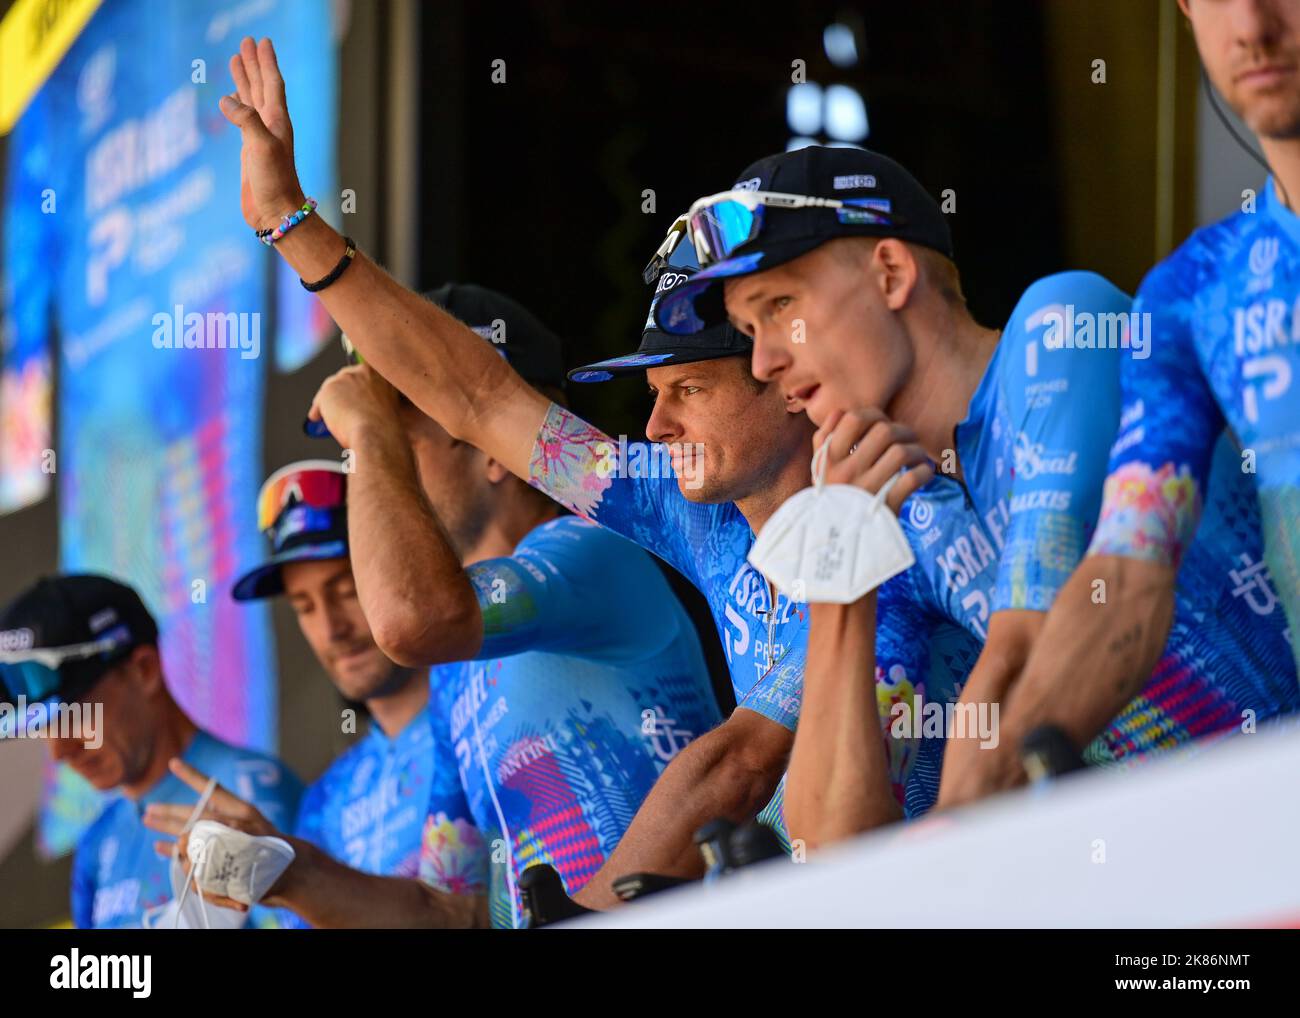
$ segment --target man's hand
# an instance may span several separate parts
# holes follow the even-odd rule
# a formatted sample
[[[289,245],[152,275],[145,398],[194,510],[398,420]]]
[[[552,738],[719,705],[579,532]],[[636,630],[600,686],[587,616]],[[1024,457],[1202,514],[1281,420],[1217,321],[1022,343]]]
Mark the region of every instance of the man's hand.
[[[218,785],[199,819],[209,819],[254,836],[285,837],[251,804]],[[189,832],[183,829],[193,810],[193,805],[152,803],[147,806],[143,820],[147,828],[178,839],[179,860],[188,877],[191,866],[188,854]],[[209,778],[177,757],[168,762],[172,773],[201,796],[207,788]],[[203,898],[216,905],[247,912],[249,906],[228,898],[203,892]],[[154,848],[160,856],[170,857],[173,845],[167,841],[157,841]],[[268,898],[285,883],[293,863],[264,897]]]
[[[398,415],[400,400],[397,390],[367,365],[352,365],[338,371],[324,381],[314,398],[308,416],[311,420],[323,420],[331,434],[343,448],[352,448],[360,428],[370,426],[400,430]]]
[[[222,114],[241,131],[241,210],[248,225],[256,230],[274,228],[283,217],[299,208],[306,200],[295,170],[293,147],[293,132],[287,109],[284,84],[271,41],[264,38],[259,44],[247,36],[241,42],[239,52],[230,58],[230,69],[236,88],[236,94],[222,97],[218,104]]]
[[[870,408],[845,414],[839,411],[832,413],[814,435],[814,448],[819,449],[828,442],[825,482],[829,484],[848,484],[862,488],[872,494],[879,492],[886,482],[904,467],[908,469],[890,491],[886,501],[890,509],[897,515],[905,499],[933,478],[933,469],[914,432],[905,425],[891,421],[879,410]]]

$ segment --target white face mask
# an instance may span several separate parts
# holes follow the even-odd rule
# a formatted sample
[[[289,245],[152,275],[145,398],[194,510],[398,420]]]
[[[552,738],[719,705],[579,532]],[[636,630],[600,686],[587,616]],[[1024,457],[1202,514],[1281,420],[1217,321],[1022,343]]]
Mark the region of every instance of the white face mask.
[[[229,898],[250,906],[259,902],[295,858],[295,851],[289,843],[278,837],[251,835],[211,820],[198,821],[191,833],[188,850],[196,885],[208,893]]]
[[[199,893],[190,894],[190,887],[196,884],[193,869],[188,876],[179,860],[179,840],[173,844],[169,875],[173,898],[162,905],[146,910],[143,919],[143,927],[151,929],[234,929],[244,927],[249,915],[235,909],[207,904]],[[209,783],[184,826],[183,831],[191,831],[206,806],[217,783],[215,776]]]
[[[814,455],[812,465],[814,485],[795,494],[777,510],[762,529],[748,555],[748,561],[774,584],[778,591],[794,601],[845,604],[855,602],[892,577],[912,566],[916,560],[897,518],[884,501],[902,473],[890,478],[875,496],[855,486],[824,483],[828,447],[825,442]]]

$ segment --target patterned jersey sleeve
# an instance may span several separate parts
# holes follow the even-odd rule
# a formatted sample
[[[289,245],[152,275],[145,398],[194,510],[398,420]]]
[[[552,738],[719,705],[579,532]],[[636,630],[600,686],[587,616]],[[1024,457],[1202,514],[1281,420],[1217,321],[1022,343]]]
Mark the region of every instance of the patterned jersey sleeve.
[[[652,559],[635,545],[584,520],[566,516],[533,530],[511,556],[475,563],[467,571],[477,593],[484,623],[484,638],[477,659],[500,658],[527,651],[553,652],[604,660],[634,659],[680,635],[673,594]]]
[[[431,887],[452,894],[481,895],[487,893],[489,884],[489,847],[474,821],[464,789],[446,710],[430,710],[430,721],[433,731],[432,750],[434,759],[429,804],[421,841],[418,878]]]
[[[681,496],[672,467],[656,444],[614,439],[559,406],[552,404],[538,434],[530,463],[529,483],[578,515],[623,536],[660,557],[699,585],[692,539],[694,529],[708,522],[709,507],[691,505]],[[690,469],[702,469],[702,460],[690,460]]]
[[[928,696],[926,680],[930,669],[930,622],[920,609],[913,585],[914,567],[882,585],[878,592],[875,649],[875,681],[882,736],[885,742],[892,791],[901,805],[906,805],[905,794],[918,753],[922,726],[910,723]]]
[[[1014,316],[1004,341],[1009,359],[1000,382],[1010,424],[1013,458],[1006,537],[990,610],[1023,609],[1047,611],[1084,555],[1098,513],[1107,464],[1106,452],[1119,416],[1118,360],[1127,353],[1118,344],[1132,304],[1128,296],[1094,273],[1072,272],[1051,276],[1029,287],[1020,304],[1028,313]]]
[[[1177,567],[1198,526],[1215,442],[1225,422],[1200,367],[1191,335],[1192,304],[1182,285],[1176,262],[1166,262],[1150,273],[1141,288],[1134,306],[1136,327],[1146,330],[1145,346],[1124,360],[1121,368],[1122,414],[1119,432],[1112,447],[1100,519],[1088,553],[1143,559]]]

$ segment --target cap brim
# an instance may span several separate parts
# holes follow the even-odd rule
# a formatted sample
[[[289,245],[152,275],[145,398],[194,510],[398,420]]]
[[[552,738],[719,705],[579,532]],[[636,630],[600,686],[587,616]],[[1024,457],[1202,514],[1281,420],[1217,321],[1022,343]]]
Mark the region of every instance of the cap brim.
[[[568,375],[569,381],[581,383],[604,382],[616,377],[639,373],[651,368],[672,364],[685,364],[741,355],[745,351],[729,350],[712,351],[695,348],[682,348],[643,353],[639,352],[598,362],[571,370]]]
[[[655,323],[666,332],[677,335],[690,335],[726,321],[727,316],[718,281],[754,274],[773,268],[809,252],[831,238],[824,236],[798,238],[766,244],[761,250],[754,250],[715,264],[692,275],[688,281],[663,294],[655,307]]]
[[[238,601],[246,601],[275,596],[284,591],[281,568],[284,564],[301,561],[313,561],[348,557],[347,542],[339,540],[316,545],[304,545],[279,553],[260,566],[252,570],[237,580],[232,590],[232,597]]]

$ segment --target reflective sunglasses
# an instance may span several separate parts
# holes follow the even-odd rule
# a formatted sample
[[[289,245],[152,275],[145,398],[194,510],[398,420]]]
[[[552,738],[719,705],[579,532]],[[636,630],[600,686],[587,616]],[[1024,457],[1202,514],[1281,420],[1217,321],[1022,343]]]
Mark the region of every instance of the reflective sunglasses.
[[[58,647],[39,648],[0,653],[0,701],[13,702],[21,695],[30,703],[46,700],[57,693],[63,682],[60,669],[63,665],[96,657],[106,658],[129,642],[131,636],[125,625],[116,627],[94,641]]]
[[[326,460],[291,465],[274,472],[260,488],[257,504],[258,530],[265,532],[273,531],[285,510],[292,505],[304,505],[311,509],[331,510],[343,507],[345,500],[345,480],[340,465]]]
[[[763,232],[766,209],[826,208],[835,212],[840,224],[897,226],[902,222],[891,213],[891,201],[886,198],[862,198],[834,199],[776,192],[733,190],[701,198],[694,203],[684,218],[700,268],[707,268],[730,257],[740,247],[758,238]]]

